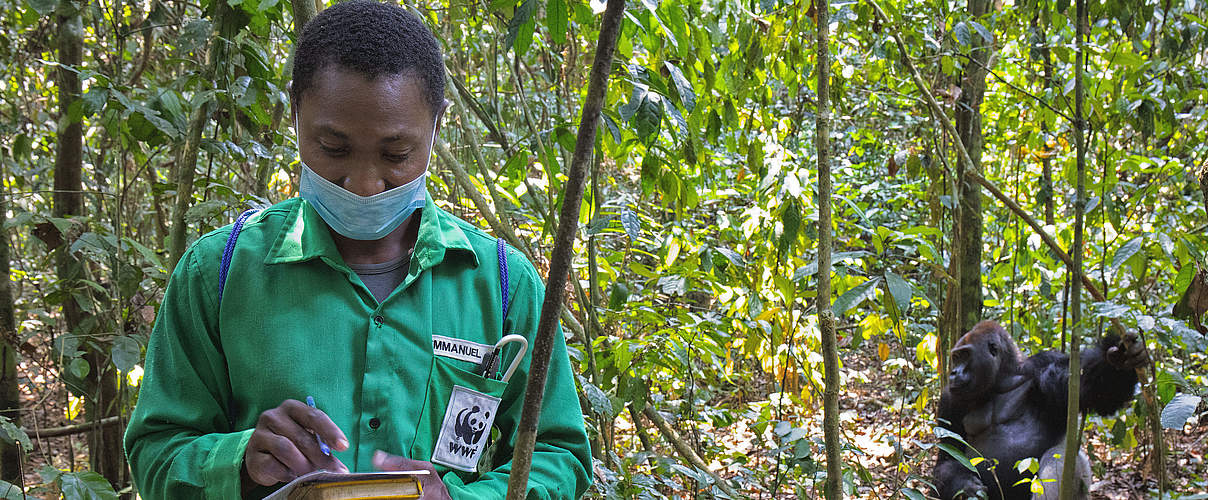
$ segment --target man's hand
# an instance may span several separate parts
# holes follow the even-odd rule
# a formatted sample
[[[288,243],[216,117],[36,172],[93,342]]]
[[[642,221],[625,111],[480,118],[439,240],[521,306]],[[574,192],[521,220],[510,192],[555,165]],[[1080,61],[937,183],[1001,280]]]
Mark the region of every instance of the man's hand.
[[[301,475],[320,469],[336,472],[348,472],[347,467],[334,457],[322,454],[316,438],[316,434],[322,437],[325,443],[330,443],[332,450],[341,451],[346,450],[349,444],[345,436],[326,414],[299,401],[291,399],[261,414],[246,447],[244,458],[245,468],[249,478],[258,484],[267,486],[289,481]]]
[[[449,492],[437,473],[433,465],[429,462],[409,459],[404,457],[389,454],[378,449],[374,454],[372,461],[374,467],[379,470],[386,471],[411,470],[426,470],[430,473],[422,477],[420,481],[423,491],[423,499],[451,500]]]

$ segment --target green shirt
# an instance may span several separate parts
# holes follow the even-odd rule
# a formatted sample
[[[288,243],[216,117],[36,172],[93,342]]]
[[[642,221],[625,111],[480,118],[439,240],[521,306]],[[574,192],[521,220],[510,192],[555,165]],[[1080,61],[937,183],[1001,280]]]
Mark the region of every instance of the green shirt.
[[[376,449],[418,460],[430,460],[453,384],[502,398],[493,424],[500,434],[473,474],[435,465],[453,498],[503,498],[525,390],[531,349],[508,384],[471,373],[477,363],[434,354],[433,334],[492,345],[505,334],[521,334],[533,342],[545,286],[530,263],[511,249],[507,249],[509,310],[503,318],[496,239],[436,207],[429,197],[423,210],[406,280],[380,304],[339,255],[326,224],[306,202],[294,197],[250,217],[237,239],[220,305],[218,298],[219,262],[231,228],[227,226],[203,236],[186,252],[172,274],[151,336],[137,405],[125,434],[125,449],[141,496],[148,499],[239,498],[243,453],[259,414],[289,399],[313,398],[350,440],[349,450],[333,453],[352,471],[372,471],[371,458]],[[565,344],[559,332],[551,360],[529,484],[528,498],[578,498],[590,484],[590,453]],[[515,342],[504,348],[503,367],[510,363],[519,348]],[[260,488],[256,494],[267,494],[275,488]]]

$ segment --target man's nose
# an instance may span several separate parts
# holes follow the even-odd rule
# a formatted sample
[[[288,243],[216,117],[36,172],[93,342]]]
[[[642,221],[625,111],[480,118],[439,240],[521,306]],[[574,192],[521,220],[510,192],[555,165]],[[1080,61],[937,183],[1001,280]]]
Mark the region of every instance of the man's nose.
[[[367,197],[382,193],[385,189],[385,183],[381,176],[375,174],[371,168],[363,168],[358,171],[351,173],[343,179],[342,187],[346,190],[360,196]]]

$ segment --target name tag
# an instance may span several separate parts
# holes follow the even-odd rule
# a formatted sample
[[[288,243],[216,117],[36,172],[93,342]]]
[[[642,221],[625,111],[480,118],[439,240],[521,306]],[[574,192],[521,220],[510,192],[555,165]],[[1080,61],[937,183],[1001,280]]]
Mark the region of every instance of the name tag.
[[[476,363],[480,363],[483,357],[492,350],[493,346],[478,343],[462,339],[433,335],[433,350],[434,354],[459,360]]]

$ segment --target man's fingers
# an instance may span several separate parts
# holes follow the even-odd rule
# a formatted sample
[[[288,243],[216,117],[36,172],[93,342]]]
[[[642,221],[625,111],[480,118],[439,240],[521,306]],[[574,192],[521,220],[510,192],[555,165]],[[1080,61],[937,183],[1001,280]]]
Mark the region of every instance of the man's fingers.
[[[282,463],[294,477],[308,473],[318,468],[300,451],[292,440],[284,436],[278,435],[271,435],[266,437],[265,450],[270,454],[278,461]]]
[[[334,423],[326,413],[316,408],[312,408],[296,400],[288,400],[283,406],[291,418],[301,426],[319,435],[332,450],[341,451],[346,450],[349,445],[348,441],[341,429]]]
[[[325,469],[335,472],[346,473],[350,472],[349,470],[339,459],[332,456],[331,459],[334,465],[331,467],[322,467]]]
[[[376,450],[372,458],[372,463],[375,469],[386,471],[397,470],[403,470],[407,468],[407,463],[409,460],[401,456],[392,455],[380,450]]]
[[[427,470],[428,474],[420,478],[424,490],[425,498],[442,499],[450,498],[447,488],[436,473],[434,465],[430,462],[410,459],[400,456],[392,455],[380,450],[376,450],[372,458],[372,464],[376,469],[386,471],[413,470]]]
[[[267,430],[277,435],[285,437],[310,465],[312,469],[322,468],[327,469],[333,469],[332,456],[323,454],[317,441],[315,435],[291,418],[269,420],[265,422]]]
[[[295,476],[291,475],[287,467],[285,466],[270,454],[263,452],[252,452],[246,458],[247,461],[246,466],[248,475],[255,483],[265,486],[269,486],[284,482],[291,481]]]
[[[435,468],[430,462],[410,459],[402,456],[394,455],[385,452],[381,450],[376,450],[372,458],[372,464],[376,469],[385,471],[398,470],[427,470],[435,477]]]

